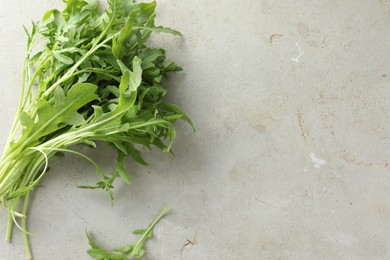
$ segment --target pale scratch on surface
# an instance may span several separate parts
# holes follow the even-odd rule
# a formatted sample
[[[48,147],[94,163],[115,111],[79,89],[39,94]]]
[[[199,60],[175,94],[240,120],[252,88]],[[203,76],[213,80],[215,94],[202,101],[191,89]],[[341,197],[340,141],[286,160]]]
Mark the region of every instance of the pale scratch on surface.
[[[162,219],[162,220],[159,222],[164,223],[172,227],[171,229],[170,227],[170,229],[175,231],[179,229],[184,229],[184,227],[180,225],[175,225],[169,221],[167,220]]]
[[[359,240],[355,237],[351,235],[347,234],[339,233],[331,234],[329,232],[323,240],[323,241],[332,242],[341,245],[351,247],[357,244],[358,244]]]
[[[390,166],[390,162],[388,161],[383,162],[361,161],[356,158],[357,154],[356,152],[354,156],[353,156],[345,151],[346,150],[343,150],[341,155],[340,156],[341,159],[348,163],[353,164],[357,166],[362,166],[369,167],[373,166],[380,167],[388,168]]]
[[[162,227],[158,227],[157,231],[157,235],[156,238],[159,239],[161,234],[161,231]]]
[[[272,204],[264,201],[257,198],[255,198],[255,200],[260,202],[266,205],[276,208],[282,208],[278,205]]]
[[[299,42],[296,42],[296,46],[298,50],[298,54],[297,57],[293,58],[295,57],[291,58],[291,61],[298,63],[299,62],[301,57],[304,53],[303,49],[302,51],[301,49],[298,43]]]
[[[310,156],[309,160],[306,166],[305,168],[304,166],[304,170],[306,173],[311,166],[317,169],[324,165],[326,162],[326,161],[321,159],[317,157],[316,157],[314,153],[311,153]]]
[[[157,235],[156,238],[159,239],[162,237],[163,229],[163,227],[159,227],[157,231]],[[164,244],[162,239],[161,241],[161,260],[165,259],[164,258]]]
[[[302,115],[301,111],[298,110],[298,118],[299,126],[301,130],[301,134],[303,137],[305,142],[307,143],[307,139],[309,134],[309,131],[306,129],[304,121]]]

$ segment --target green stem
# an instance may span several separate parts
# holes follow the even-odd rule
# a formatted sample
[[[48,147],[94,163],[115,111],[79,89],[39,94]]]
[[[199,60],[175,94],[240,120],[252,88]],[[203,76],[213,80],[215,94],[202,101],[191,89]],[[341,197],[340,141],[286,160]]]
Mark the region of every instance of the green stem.
[[[25,154],[24,153],[22,159],[11,165],[13,167],[10,167],[4,171],[2,169],[0,176],[0,197],[4,197],[12,187],[15,183],[19,182],[19,179],[25,168],[29,163],[31,158],[29,157]]]
[[[26,215],[28,204],[29,196],[29,192],[25,195],[24,199],[22,211],[22,213],[24,216],[22,219],[22,227],[24,231],[23,233],[23,237],[25,249],[27,257],[27,259],[32,259],[32,255],[29,241],[26,226],[27,228],[26,219]]]
[[[6,236],[5,240],[9,242],[11,242],[12,232],[14,223],[13,221],[12,214],[10,213],[8,213],[7,222],[7,229]]]
[[[46,56],[40,63],[34,73],[29,83],[25,97],[19,109],[18,113],[22,112],[27,103],[28,97],[32,89],[32,87],[36,78],[40,73],[41,75],[41,71],[46,65],[46,63],[50,61],[50,57],[48,56]]]
[[[28,58],[25,59],[23,71],[22,76],[22,90],[20,98],[16,115],[14,118],[8,138],[6,142],[6,147],[5,145],[4,151],[1,157],[1,160],[7,156],[10,151],[10,145],[18,131],[20,126],[19,121],[19,116],[20,114],[23,110],[25,106],[32,88],[35,79],[41,71],[42,67],[44,66],[47,61],[48,56],[47,58],[46,56],[41,63],[38,66],[31,79],[30,80],[28,76],[28,82],[27,90],[25,90],[26,79],[26,75],[28,72],[28,67],[27,62]]]
[[[151,231],[154,227],[165,214],[169,211],[169,207],[167,206],[166,205],[160,213],[148,227],[145,231],[141,237],[137,242],[134,247],[134,248],[138,248],[142,246],[144,242],[147,238],[149,235]],[[135,252],[138,250],[133,250],[131,254],[129,255],[133,255],[133,252]]]
[[[72,76],[75,76],[84,73],[88,73],[90,72],[103,75],[110,77],[118,82],[120,82],[120,77],[116,76],[102,70],[100,70],[92,68],[87,68],[85,69],[84,69],[74,72]]]
[[[11,241],[13,227],[14,225],[14,218],[13,214],[15,210],[13,209],[17,209],[19,204],[19,199],[16,199],[8,202],[12,204],[12,206],[8,206],[7,209],[8,209],[7,228],[6,236],[5,240],[9,242]]]

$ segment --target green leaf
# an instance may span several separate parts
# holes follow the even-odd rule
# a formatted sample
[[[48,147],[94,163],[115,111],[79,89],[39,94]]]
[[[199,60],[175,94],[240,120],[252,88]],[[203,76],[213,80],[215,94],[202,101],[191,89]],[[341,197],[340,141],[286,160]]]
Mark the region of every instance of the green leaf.
[[[125,255],[121,254],[118,254],[110,252],[99,246],[93,239],[92,235],[90,234],[86,231],[87,239],[88,237],[88,242],[91,247],[87,252],[89,255],[95,259],[100,260],[125,260],[127,259]]]
[[[66,97],[62,88],[57,88],[54,94],[53,103],[51,104],[45,99],[40,99],[37,104],[37,117],[38,119],[36,123],[28,128],[25,139],[35,141],[42,137],[47,135],[63,127],[61,124],[72,125],[76,126],[84,123],[85,121],[82,115],[78,113],[79,109],[90,102],[98,98],[96,94],[97,86],[89,83],[76,83],[71,88],[66,95]]]
[[[135,56],[133,59],[132,66],[133,71],[130,71],[130,75],[129,90],[132,91],[136,91],[140,85],[142,81],[142,70],[141,65],[142,61],[139,57]]]
[[[148,26],[136,26],[133,28],[137,29],[141,29],[152,32],[159,33],[166,33],[171,34],[177,36],[182,36],[182,34],[178,31],[167,27],[159,26],[152,26],[154,27]]]
[[[153,1],[149,3],[138,3],[134,5],[133,4],[133,9],[138,11],[137,14],[137,15],[134,20],[138,23],[141,24],[147,23],[150,18],[155,12],[156,7],[156,3],[157,2]]]
[[[97,244],[94,240],[92,236],[93,235],[90,235],[87,231],[87,230],[85,231],[87,236],[89,245],[93,248],[91,249],[101,249],[101,247],[97,245]]]
[[[59,53],[57,51],[53,51],[52,53],[55,59],[62,63],[69,65],[73,64],[74,63],[73,59],[69,57]]]
[[[19,117],[21,124],[27,128],[31,128],[34,124],[34,122],[30,115],[27,112],[23,111],[22,111],[19,116]]]
[[[122,58],[126,53],[126,46],[133,32],[133,21],[137,11],[132,11],[129,16],[124,26],[121,30],[118,36],[114,38],[112,44],[113,44],[112,49],[113,55],[118,59],[122,59]]]
[[[141,235],[145,233],[146,231],[146,229],[139,229],[135,230],[131,233]],[[150,238],[152,238],[151,236]]]
[[[103,179],[102,181],[98,181],[94,186],[84,185],[78,186],[78,188],[87,189],[99,189],[99,188],[107,191],[111,203],[113,203],[114,198],[112,190],[114,187],[112,184],[115,179],[117,176],[117,174],[115,174],[110,177],[108,177],[99,172],[102,175]]]
[[[124,159],[126,156],[123,152],[119,151],[118,152],[117,159],[117,163],[116,170],[117,172],[124,182],[130,185],[131,184],[131,180],[128,174],[125,169],[124,164]]]
[[[127,143],[126,145],[128,154],[132,156],[134,160],[142,165],[147,166],[148,164],[142,157],[140,151],[135,148],[131,143]]]
[[[174,104],[167,102],[161,102],[158,106],[159,108],[168,112],[170,112],[170,114],[182,116],[180,117],[190,124],[194,131],[195,131],[195,128],[193,123],[191,119],[182,111],[180,107]],[[167,119],[166,117],[163,118]]]
[[[127,72],[129,73],[128,84],[127,86],[122,86],[122,90],[125,90],[124,87],[128,87],[128,89],[126,89],[126,93],[133,92],[131,91],[136,91],[140,85],[142,81],[142,66],[141,68],[142,61],[139,57],[135,56],[133,59],[132,63],[133,71],[130,70],[122,61],[118,60],[118,63],[121,69],[124,74]]]

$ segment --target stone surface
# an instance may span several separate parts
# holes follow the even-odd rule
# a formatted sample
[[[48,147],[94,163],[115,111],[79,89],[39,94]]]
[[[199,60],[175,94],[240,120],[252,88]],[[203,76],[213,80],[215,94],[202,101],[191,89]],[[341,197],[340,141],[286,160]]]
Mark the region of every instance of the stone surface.
[[[347,0],[343,1],[265,0],[228,0],[200,1],[160,0],[158,4],[158,23],[176,28],[184,34],[183,38],[160,35],[153,38],[153,44],[166,48],[168,55],[184,67],[184,72],[173,76],[169,82],[169,99],[180,104],[193,120],[198,131],[194,134],[184,122],[177,125],[178,136],[175,145],[176,158],[157,152],[144,154],[152,165],[147,168],[128,162],[133,182],[130,187],[116,182],[116,200],[113,208],[103,192],[76,189],[77,185],[95,182],[97,178],[92,167],[85,160],[70,155],[52,163],[50,172],[35,191],[28,216],[30,231],[37,234],[30,238],[35,259],[90,259],[86,254],[88,247],[84,229],[92,230],[99,242],[108,247],[119,247],[134,239],[130,231],[146,226],[166,203],[173,209],[156,227],[154,239],[147,244],[147,259],[386,259],[390,259],[390,205],[388,201],[390,194],[390,92],[389,88],[390,70],[390,1]],[[21,25],[40,18],[47,9],[62,6],[59,0],[11,1],[0,0],[0,122],[0,149],[4,144],[17,106],[26,39]],[[15,230],[12,244],[0,243],[0,259],[25,259],[21,234]],[[101,143],[95,151],[85,150],[109,172],[113,169],[114,152]],[[5,212],[1,211],[0,234],[5,234]]]

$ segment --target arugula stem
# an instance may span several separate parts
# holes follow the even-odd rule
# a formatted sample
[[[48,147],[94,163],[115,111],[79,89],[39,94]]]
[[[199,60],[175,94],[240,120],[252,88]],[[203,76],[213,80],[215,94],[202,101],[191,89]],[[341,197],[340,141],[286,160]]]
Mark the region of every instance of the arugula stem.
[[[32,255],[29,241],[28,236],[29,234],[25,231],[27,231],[26,216],[28,204],[29,198],[29,193],[31,192],[27,192],[24,198],[22,210],[22,214],[25,216],[22,218],[22,222],[23,236],[24,244],[27,257],[27,259],[32,259]]]
[[[23,110],[26,105],[28,98],[29,94],[31,93],[32,87],[36,78],[36,77],[40,75],[42,70],[46,64],[46,62],[50,61],[50,57],[48,56],[46,56],[40,63],[34,73],[31,79],[27,88],[26,95],[23,102],[19,108],[18,114],[23,111]],[[31,109],[31,105],[34,105],[31,102],[30,107]]]
[[[31,79],[28,79],[29,84],[28,85],[27,90],[25,90],[26,78],[26,73],[27,75],[29,70],[27,65],[28,55],[25,60],[24,65],[22,76],[22,90],[20,98],[19,97],[19,102],[17,112],[12,124],[11,128],[10,133],[6,142],[6,146],[3,153],[1,157],[1,161],[8,154],[10,147],[11,144],[17,133],[19,129],[20,124],[19,117],[20,114],[23,110],[27,102],[29,96],[35,79],[41,72],[43,66],[47,61],[48,56],[47,58],[46,56],[43,61],[39,64]],[[30,107],[32,104],[31,102]]]
[[[41,150],[48,150],[54,152],[58,152],[58,151],[71,153],[79,156],[90,162],[95,168],[98,173],[104,178],[104,174],[103,173],[100,169],[98,165],[97,165],[95,161],[86,155],[76,151],[68,149],[56,148],[44,148]]]
[[[141,243],[142,240],[145,240],[146,237],[154,227],[159,221],[169,210],[169,206],[165,206],[158,216],[157,216],[153,221],[148,227],[144,233],[144,234],[139,240],[137,244],[140,243]]]
[[[74,72],[72,76],[76,76],[80,74],[85,73],[91,72],[93,73],[100,74],[110,77],[118,82],[120,82],[120,77],[116,76],[113,75],[104,71],[101,71],[97,69],[91,68],[86,68],[88,69],[83,69],[76,72]]]
[[[6,195],[8,191],[18,180],[18,178],[24,173],[19,169],[24,169],[29,162],[30,161],[22,160],[20,162],[16,163],[11,167],[9,171],[1,171],[0,177],[4,177],[0,182],[0,196],[2,197]]]
[[[5,240],[9,242],[11,242],[12,232],[14,224],[12,216],[13,215],[9,212],[7,215],[7,228]]]
[[[26,57],[25,57],[22,74],[22,85],[21,94],[19,98],[17,114],[19,114],[21,105],[22,105],[25,94],[25,86],[27,70],[27,66],[29,55],[28,53]],[[5,144],[6,144],[4,151],[1,157],[1,159],[3,158],[6,152],[9,148],[11,141],[14,137],[14,129],[19,121],[19,117],[17,116],[16,115],[11,126],[11,130],[9,134],[8,138]]]
[[[6,241],[11,242],[12,233],[14,224],[18,225],[19,224],[15,223],[15,212],[14,208],[17,208],[19,203],[19,199],[16,199],[9,202],[10,203],[14,206],[11,206],[11,210],[8,212],[7,223]]]

